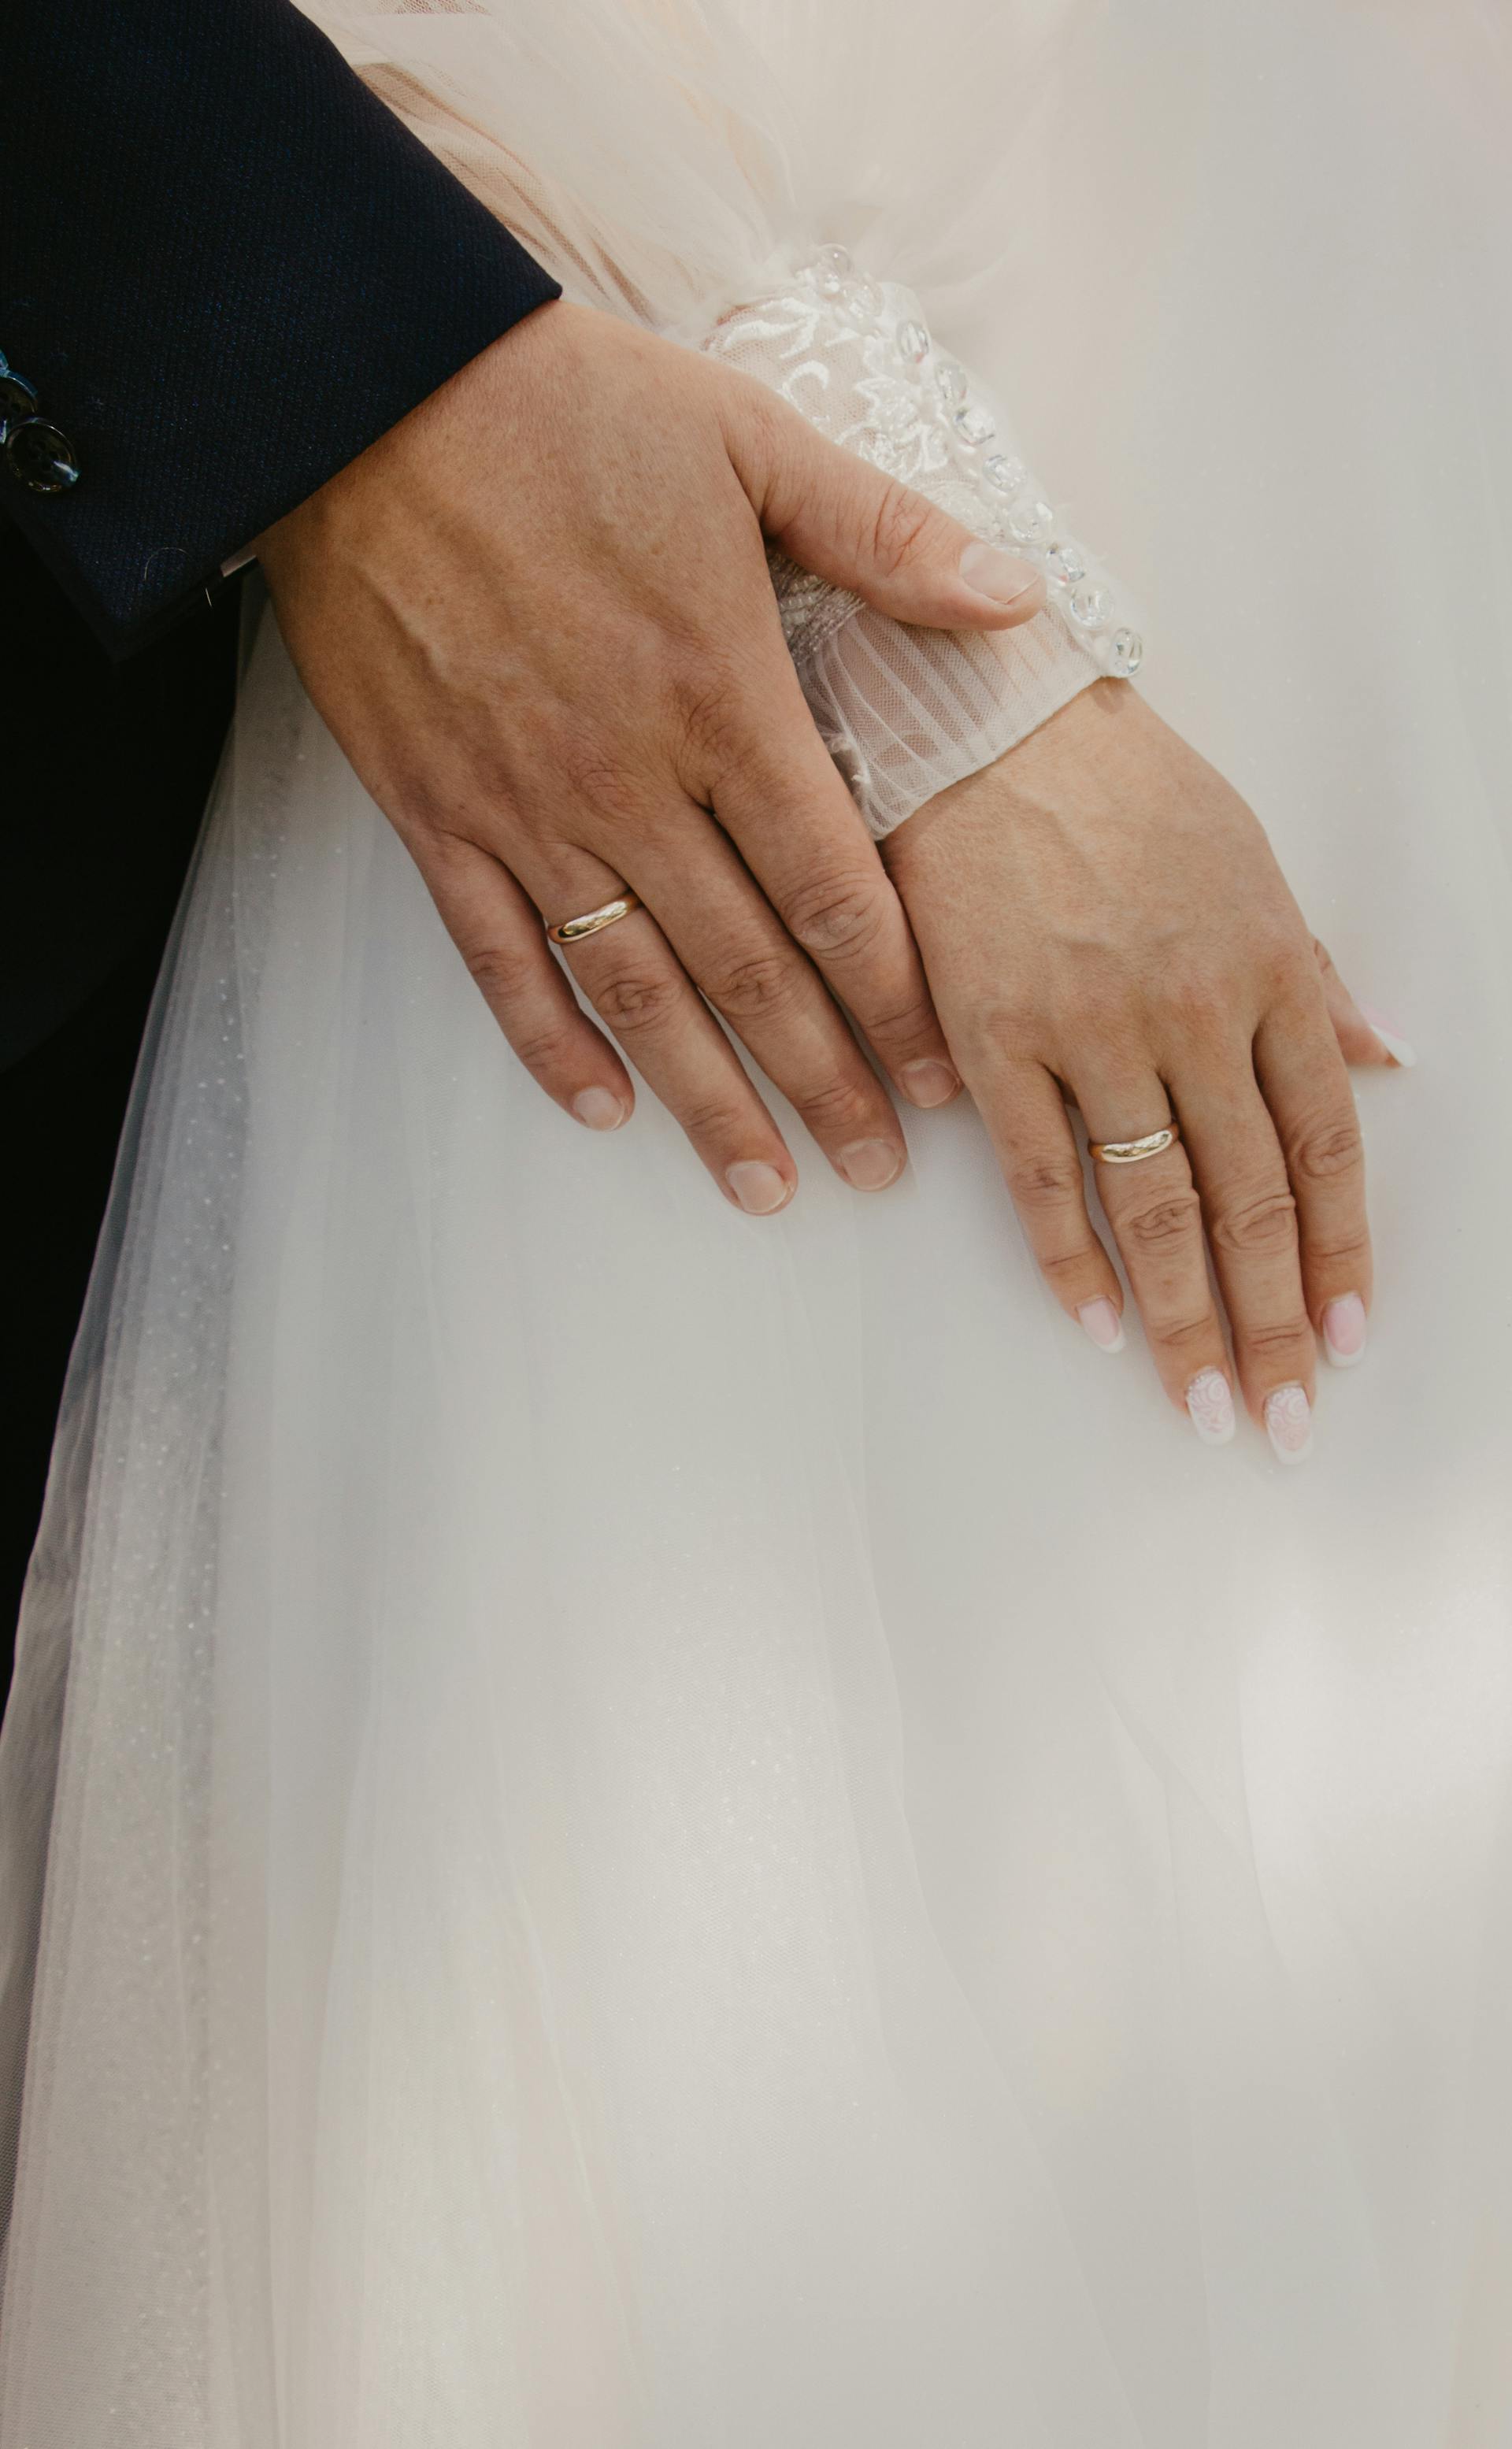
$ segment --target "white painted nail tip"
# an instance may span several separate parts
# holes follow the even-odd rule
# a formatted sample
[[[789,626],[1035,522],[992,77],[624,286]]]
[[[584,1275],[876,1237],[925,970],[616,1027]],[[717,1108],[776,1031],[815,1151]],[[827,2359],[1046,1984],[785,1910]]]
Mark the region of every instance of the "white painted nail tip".
[[[1354,1367],[1365,1357],[1367,1324],[1364,1302],[1358,1295],[1349,1294],[1337,1298],[1325,1308],[1322,1321],[1324,1349],[1330,1366],[1342,1369]]]
[[[1413,1068],[1418,1059],[1413,1046],[1394,1029],[1385,1014],[1367,1005],[1361,1003],[1357,1008],[1384,1048],[1402,1068]]]
[[[1414,1049],[1408,1042],[1376,1024],[1370,1023],[1373,1032],[1401,1068],[1414,1068],[1418,1059]]]
[[[1233,1440],[1236,1425],[1231,1389],[1224,1372],[1211,1367],[1198,1373],[1186,1389],[1185,1403],[1194,1431],[1199,1440],[1208,1445],[1222,1446]]]
[[[1086,1334],[1099,1348],[1111,1354],[1125,1349],[1126,1338],[1120,1316],[1112,1302],[1102,1296],[1092,1302],[1079,1306],[1076,1314]]]
[[[1280,1462],[1289,1465],[1298,1463],[1307,1457],[1312,1447],[1311,1410],[1306,1391],[1300,1384],[1289,1384],[1273,1390],[1265,1400],[1264,1420],[1271,1447]]]

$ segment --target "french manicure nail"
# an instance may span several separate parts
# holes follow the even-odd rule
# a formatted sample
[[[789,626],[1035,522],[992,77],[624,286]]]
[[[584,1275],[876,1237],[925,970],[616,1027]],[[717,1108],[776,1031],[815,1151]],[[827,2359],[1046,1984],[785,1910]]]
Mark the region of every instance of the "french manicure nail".
[[[1343,1368],[1353,1366],[1362,1359],[1365,1350],[1367,1331],[1365,1304],[1358,1294],[1351,1293],[1331,1301],[1325,1308],[1322,1320],[1323,1337],[1328,1359],[1333,1366]]]
[[[912,1103],[922,1109],[938,1107],[952,1098],[961,1086],[959,1076],[951,1066],[939,1059],[925,1058],[906,1064],[900,1072],[900,1083]]]
[[[1113,1302],[1104,1296],[1077,1307],[1076,1315],[1090,1340],[1101,1349],[1111,1353],[1118,1352],[1125,1347],[1126,1339],[1120,1316]]]
[[[1235,1433],[1235,1414],[1231,1383],[1222,1370],[1211,1366],[1199,1372],[1186,1388],[1185,1401],[1190,1419],[1199,1441],[1212,1446],[1226,1445],[1233,1439]]]
[[[840,1151],[838,1161],[840,1168],[852,1186],[862,1190],[877,1190],[889,1185],[902,1169],[903,1152],[887,1141],[870,1139],[854,1144]]]
[[[625,1118],[626,1109],[622,1100],[605,1089],[594,1086],[582,1090],[572,1099],[572,1109],[577,1118],[591,1129],[603,1131],[617,1128]]]
[[[726,1180],[740,1206],[750,1215],[771,1214],[785,1205],[791,1194],[790,1186],[774,1167],[760,1161],[741,1161],[727,1168]]]
[[[1418,1058],[1412,1046],[1386,1015],[1362,1002],[1356,1006],[1388,1053],[1402,1068],[1413,1068]]]
[[[1312,1444],[1311,1410],[1306,1391],[1299,1383],[1290,1383],[1272,1390],[1264,1403],[1264,1421],[1272,1449],[1280,1461],[1289,1465],[1300,1462],[1309,1454]]]
[[[1025,594],[1038,580],[1041,572],[1033,565],[983,542],[976,541],[964,548],[959,566],[961,578],[976,591],[1001,605],[1011,604]]]

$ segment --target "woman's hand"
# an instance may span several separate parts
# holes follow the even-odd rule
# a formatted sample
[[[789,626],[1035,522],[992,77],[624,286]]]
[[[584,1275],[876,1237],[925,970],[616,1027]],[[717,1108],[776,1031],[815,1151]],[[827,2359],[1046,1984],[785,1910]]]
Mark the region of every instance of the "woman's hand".
[[[1230,1362],[1209,1280],[1205,1236],[1229,1314],[1243,1399],[1284,1460],[1299,1459],[1309,1444],[1317,1328],[1333,1361],[1348,1364],[1362,1354],[1372,1284],[1361,1145],[1346,1061],[1391,1062],[1308,932],[1256,819],[1232,788],[1123,682],[1096,682],[997,764],[956,785],[887,840],[883,855],[908,912],[955,1061],[982,1112],[1038,1263],[1058,1301],[1105,1349],[1121,1345],[1119,1281],[1088,1215],[1082,1169],[1064,1100],[1076,1102],[1093,1141],[1129,1141],[1176,1120],[1182,1139],[1165,1153],[1132,1165],[1097,1165],[1097,1184],[1165,1389],[1208,1442],[1225,1442],[1234,1430]]]
[[[605,315],[559,302],[540,307],[259,542],[281,627],[312,699],[415,857],[447,926],[515,1051],[552,1096],[591,1128],[612,1128],[630,1113],[633,1092],[620,1055],[580,1010],[541,927],[594,911],[631,886],[645,906],[572,947],[570,967],[601,1018],[684,1128],[728,1200],[760,1214],[785,1205],[796,1176],[785,1141],[703,998],[726,1016],[848,1182],[874,1190],[901,1170],[905,1147],[893,1106],[826,986],[842,996],[901,1095],[927,1106],[957,1091],[916,949],[862,819],[817,737],[785,647],[764,551],[764,531],[807,568],[912,623],[1000,629],[1029,618],[1044,601],[1040,576],[824,437],[757,381]]]

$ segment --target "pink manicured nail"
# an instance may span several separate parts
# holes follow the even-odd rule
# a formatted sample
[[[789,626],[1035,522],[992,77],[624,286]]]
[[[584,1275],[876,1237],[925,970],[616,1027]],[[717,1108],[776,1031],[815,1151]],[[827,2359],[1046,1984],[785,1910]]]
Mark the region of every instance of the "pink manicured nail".
[[[1361,1002],[1357,1008],[1387,1051],[1401,1067],[1410,1068],[1414,1067],[1418,1058],[1412,1046],[1385,1014]]]
[[[882,1140],[870,1139],[849,1146],[839,1152],[838,1164],[846,1180],[860,1190],[876,1190],[885,1186],[897,1178],[904,1163],[903,1152],[892,1144]]]
[[[591,1129],[603,1131],[617,1128],[625,1119],[626,1109],[622,1100],[602,1087],[591,1087],[578,1093],[572,1102],[572,1110],[579,1120]]]
[[[1229,1379],[1221,1370],[1211,1366],[1198,1373],[1187,1387],[1185,1398],[1186,1407],[1194,1431],[1200,1441],[1212,1446],[1226,1445],[1233,1439],[1235,1433],[1235,1417],[1232,1394]]]
[[[737,1202],[746,1212],[754,1215],[770,1214],[785,1205],[791,1195],[790,1186],[773,1166],[759,1161],[744,1161],[731,1165],[727,1170],[726,1179]]]
[[[1103,1296],[1077,1307],[1076,1314],[1086,1334],[1098,1347],[1112,1354],[1125,1348],[1126,1338],[1119,1314],[1111,1301]]]
[[[1310,1453],[1312,1442],[1311,1410],[1306,1391],[1300,1384],[1292,1383],[1272,1390],[1264,1402],[1264,1419],[1270,1444],[1279,1460],[1287,1464],[1298,1463]]]
[[[1367,1328],[1365,1305],[1360,1296],[1351,1292],[1329,1302],[1324,1310],[1322,1323],[1325,1349],[1330,1364],[1342,1368],[1353,1366],[1361,1359],[1365,1351]]]
[[[901,1068],[899,1077],[905,1093],[914,1105],[925,1109],[940,1106],[953,1097],[960,1088],[960,1078],[951,1066],[937,1058],[919,1059]]]
[[[1039,580],[1040,571],[1034,566],[979,540],[965,547],[959,566],[961,578],[976,591],[1000,605],[1009,605],[1026,594]]]

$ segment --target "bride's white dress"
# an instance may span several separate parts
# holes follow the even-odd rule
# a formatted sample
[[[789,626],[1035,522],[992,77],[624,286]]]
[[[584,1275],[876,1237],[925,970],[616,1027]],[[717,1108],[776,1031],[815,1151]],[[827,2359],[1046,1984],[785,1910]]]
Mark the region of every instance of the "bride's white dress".
[[[700,8],[635,34],[627,10],[495,0],[494,16],[398,13],[339,28],[353,56],[470,177],[514,192],[523,232],[578,295],[604,297],[654,253],[739,274],[785,243],[845,242],[866,275],[918,290],[934,326],[1008,403],[1043,480],[1149,615],[1142,687],[1252,801],[1345,975],[1420,1042],[1417,1070],[1359,1080],[1381,1263],[1368,1359],[1323,1383],[1313,1459],[1283,1473],[1257,1434],[1204,1450],[1141,1358],[1095,1352],[1041,1293],[971,1110],[908,1116],[912,1171],[884,1197],[857,1198],[812,1159],[782,1220],[730,1211],[651,1101],[610,1141],[566,1121],[514,1068],[403,854],[316,719],[264,622],[160,1007],[68,1401],[0,1769],[3,2032],[21,2127],[0,2348],[0,2449],[1496,2449],[1512,2440],[1512,1021],[1507,28],[1481,0],[1144,0],[1133,10],[747,5],[741,38]],[[699,74],[658,87],[657,44],[684,44]]]

